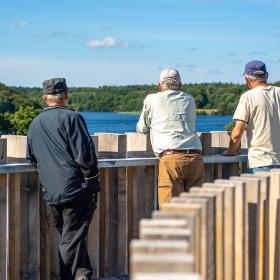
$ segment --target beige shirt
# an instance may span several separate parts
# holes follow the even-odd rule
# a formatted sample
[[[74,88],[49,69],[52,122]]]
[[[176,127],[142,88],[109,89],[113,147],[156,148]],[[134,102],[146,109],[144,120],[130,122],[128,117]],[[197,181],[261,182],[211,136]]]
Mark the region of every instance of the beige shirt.
[[[249,153],[248,152],[249,162],[249,166],[250,168],[280,164],[280,88],[272,86],[261,86],[248,91],[241,96],[239,103],[232,119],[246,121],[247,123],[247,133]]]
[[[202,149],[200,141],[196,132],[196,115],[195,102],[193,98],[190,94],[178,91],[170,90],[166,90],[166,91],[148,95],[145,99],[143,108],[137,127],[137,131],[141,133],[146,133],[150,132],[152,146],[154,151],[157,156],[162,152],[169,149],[175,149],[179,150],[190,149],[196,149],[200,150]]]

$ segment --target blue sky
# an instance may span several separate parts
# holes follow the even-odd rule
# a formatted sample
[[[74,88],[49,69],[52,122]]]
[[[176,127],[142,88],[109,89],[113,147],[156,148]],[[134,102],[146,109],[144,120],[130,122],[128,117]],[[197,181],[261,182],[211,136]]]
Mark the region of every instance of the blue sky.
[[[280,21],[279,17],[280,7],[280,0],[222,0],[98,0],[10,0],[1,2],[0,7],[0,81],[9,85],[40,86],[43,80],[53,77],[66,77],[70,86],[88,86],[142,84],[156,83],[161,69],[168,67],[176,68],[180,71],[183,82],[242,82],[242,73],[245,63],[253,58],[265,61],[272,81],[280,80]]]

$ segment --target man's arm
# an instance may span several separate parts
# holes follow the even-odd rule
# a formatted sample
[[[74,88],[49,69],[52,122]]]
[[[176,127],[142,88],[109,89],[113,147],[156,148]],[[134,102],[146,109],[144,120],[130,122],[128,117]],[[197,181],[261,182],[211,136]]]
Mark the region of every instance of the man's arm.
[[[31,137],[28,134],[27,136],[27,141],[26,154],[26,158],[27,162],[32,164],[35,165],[37,164],[37,161],[33,153],[32,148],[31,142],[29,138]]]
[[[89,134],[84,120],[81,115],[77,114],[74,119],[70,125],[69,130],[69,141],[71,148],[72,154],[76,163],[78,164],[84,176],[85,180],[89,187],[98,192],[100,188],[99,181],[99,170],[97,166],[98,162],[95,152],[95,146],[90,135]]]
[[[236,152],[240,146],[242,136],[246,128],[247,124],[245,121],[240,120],[236,120],[235,126],[232,131],[231,136],[229,147],[223,154],[223,155],[228,156],[232,156],[236,155]]]
[[[150,126],[149,113],[147,101],[145,98],[143,108],[138,122],[136,128],[137,132],[141,133],[146,134],[149,132]]]

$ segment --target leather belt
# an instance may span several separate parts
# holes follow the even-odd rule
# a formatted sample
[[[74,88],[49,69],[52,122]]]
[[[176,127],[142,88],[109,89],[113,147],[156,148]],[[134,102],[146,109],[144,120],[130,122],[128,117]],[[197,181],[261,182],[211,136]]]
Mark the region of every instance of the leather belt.
[[[161,157],[165,155],[176,154],[197,154],[201,155],[203,153],[199,150],[195,149],[190,149],[186,150],[166,150],[161,153],[160,156]]]

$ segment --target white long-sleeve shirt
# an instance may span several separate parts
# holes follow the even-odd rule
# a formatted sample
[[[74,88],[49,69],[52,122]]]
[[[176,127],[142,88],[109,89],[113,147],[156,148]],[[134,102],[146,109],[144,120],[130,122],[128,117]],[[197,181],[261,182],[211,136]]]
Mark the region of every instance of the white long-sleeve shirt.
[[[193,98],[190,94],[179,91],[167,90],[166,91],[148,95],[145,99],[143,109],[138,123],[137,124],[137,132],[146,134],[150,132],[151,141],[154,153],[158,156],[164,151],[172,149],[179,150],[195,149],[202,150],[201,144],[198,136],[196,132],[196,115],[195,102]]]

